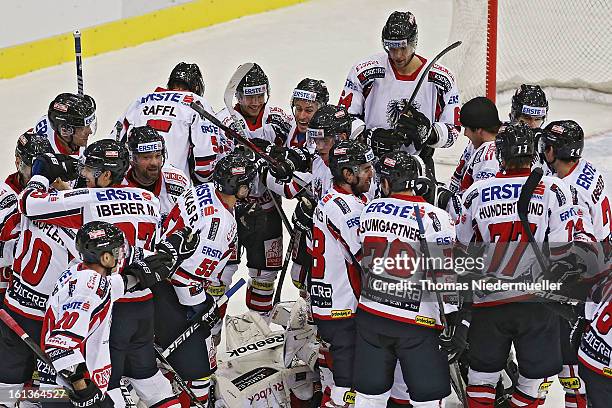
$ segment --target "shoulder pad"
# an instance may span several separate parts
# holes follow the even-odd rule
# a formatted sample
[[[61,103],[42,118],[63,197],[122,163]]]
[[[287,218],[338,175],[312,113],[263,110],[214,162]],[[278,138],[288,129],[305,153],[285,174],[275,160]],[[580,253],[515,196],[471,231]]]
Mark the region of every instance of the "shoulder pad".
[[[559,207],[564,206],[567,202],[567,197],[560,184],[556,183],[552,183],[549,188],[554,193],[558,203]]]
[[[0,210],[8,209],[17,205],[17,196],[8,186],[4,185],[0,185]]]
[[[466,191],[466,194],[463,201],[463,204],[468,210],[471,206],[473,201],[479,194],[479,192],[477,188],[473,188],[470,192],[470,190]]]
[[[333,202],[339,207],[343,214],[347,214],[351,212],[350,206],[347,203],[344,199],[340,197],[337,197],[333,199]]]
[[[455,81],[453,76],[448,69],[443,66],[436,64],[435,63],[428,75],[428,81],[432,83],[439,88],[445,93],[449,92],[452,88]]]
[[[385,66],[380,60],[380,55],[376,55],[357,63],[354,67],[355,73],[358,79],[362,86],[368,86],[376,79],[385,77]]]
[[[287,135],[291,128],[291,121],[289,117],[281,108],[277,107],[270,107],[266,122],[271,125],[276,127],[282,134]]]

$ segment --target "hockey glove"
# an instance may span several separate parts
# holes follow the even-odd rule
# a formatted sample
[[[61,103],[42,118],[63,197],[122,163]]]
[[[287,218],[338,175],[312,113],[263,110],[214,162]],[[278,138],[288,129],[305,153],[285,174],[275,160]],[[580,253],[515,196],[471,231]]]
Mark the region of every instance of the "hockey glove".
[[[402,140],[393,130],[389,129],[376,128],[371,130],[366,130],[366,139],[367,143],[371,148],[376,157],[380,157],[385,154],[397,150],[402,143]]]
[[[89,379],[84,379],[87,388],[80,390],[68,391],[68,397],[75,408],[110,408],[114,407],[113,401],[107,394],[102,392],[94,382]]]
[[[174,270],[183,262],[194,254],[200,242],[200,236],[199,231],[194,231],[188,226],[185,227],[176,231],[172,234],[166,237],[167,238],[156,245],[156,249],[157,253],[166,253],[172,258]]]
[[[256,225],[257,221],[260,216],[265,216],[265,212],[258,203],[254,202],[237,201],[235,209],[235,218],[246,230],[253,231],[256,229]]]
[[[316,203],[306,196],[301,196],[296,207],[292,219],[295,228],[301,231],[308,232],[312,230],[313,224],[313,215]]]
[[[569,338],[571,349],[578,353],[583,335],[588,327],[590,322],[583,316],[579,316],[574,324],[570,333],[570,338]]]
[[[427,202],[439,208],[446,210],[448,203],[454,194],[442,183],[435,183],[429,179],[424,177],[422,177],[417,180],[417,185],[415,189],[416,195],[422,196]]]
[[[196,319],[204,323],[205,328],[209,331],[221,320],[220,312],[214,299],[212,295],[208,295],[203,303],[188,307],[187,319],[191,325]]]
[[[399,116],[395,130],[400,136],[408,142],[404,144],[408,145],[412,144],[416,151],[420,151],[424,145],[435,143],[437,138],[436,133],[431,131],[431,122],[425,115],[412,106],[408,106],[406,111]]]
[[[471,310],[468,308],[462,308],[461,310],[449,314],[447,320],[449,324],[448,330],[446,330],[439,336],[441,349],[447,352],[449,364],[452,364],[459,359],[459,358],[468,347],[468,335],[471,319]]]
[[[50,184],[54,182],[57,178],[61,178],[63,180],[69,180],[68,175],[69,171],[66,166],[66,162],[63,161],[60,156],[52,153],[45,153],[36,158],[32,166],[32,175],[41,175],[49,180]]]
[[[126,266],[123,270],[123,275],[131,275],[137,278],[139,283],[133,287],[133,290],[140,290],[153,287],[159,282],[169,277],[175,270],[175,261],[170,254],[164,252],[160,252],[149,256],[141,260],[132,263]]]
[[[545,274],[545,278],[551,281],[561,283],[565,286],[570,286],[576,284],[585,270],[585,265],[579,263],[578,258],[574,253],[552,262],[549,269]],[[563,288],[567,290],[568,288]]]

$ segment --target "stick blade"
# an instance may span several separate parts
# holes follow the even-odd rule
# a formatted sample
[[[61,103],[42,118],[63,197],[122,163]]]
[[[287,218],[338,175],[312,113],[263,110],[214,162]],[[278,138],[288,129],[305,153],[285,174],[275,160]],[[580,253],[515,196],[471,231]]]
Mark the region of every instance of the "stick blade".
[[[226,87],[224,94],[224,103],[229,110],[232,105],[232,101],[239,83],[254,65],[254,63],[248,62],[238,66],[238,67],[230,79]]]
[[[18,324],[6,311],[7,310],[0,310],[0,319],[8,327],[14,332],[21,338],[28,337],[26,333],[24,331]]]
[[[522,219],[526,219],[528,211],[528,206],[534,191],[538,185],[543,176],[543,171],[540,167],[533,169],[531,173],[522,187],[517,205],[518,216]]]

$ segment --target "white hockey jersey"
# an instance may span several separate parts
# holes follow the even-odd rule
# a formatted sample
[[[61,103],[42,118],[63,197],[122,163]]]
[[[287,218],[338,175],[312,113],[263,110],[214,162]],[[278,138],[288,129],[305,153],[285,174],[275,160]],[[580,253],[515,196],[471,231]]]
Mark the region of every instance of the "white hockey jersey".
[[[415,55],[421,62],[421,67],[411,75],[400,75],[392,65],[387,54],[383,52],[369,57],[357,63],[350,70],[338,104],[346,107],[350,114],[363,118],[367,129],[380,128],[391,129],[401,110],[397,105],[403,100],[409,99],[427,63],[425,58]],[[450,147],[458,137],[460,104],[458,89],[453,75],[445,66],[434,64],[428,75],[427,80],[423,82],[414,102],[420,112],[426,116],[435,128],[439,138],[438,142],[430,147]],[[415,153],[413,146],[409,146],[408,153]]]
[[[120,186],[116,187],[67,190],[48,194],[48,180],[41,176],[34,176],[19,198],[19,206],[20,212],[32,221],[69,228],[76,229],[91,221],[102,220],[113,224],[122,230],[129,245],[144,249],[152,252],[159,236],[158,232],[160,220],[160,204],[158,198],[148,191],[138,188]],[[150,289],[127,293],[120,301],[137,301],[150,299],[152,295]]]
[[[467,247],[472,240],[485,244],[483,257],[484,273],[493,275],[498,278],[519,281],[532,282],[542,273],[519,218],[517,210],[517,205],[522,187],[530,173],[528,169],[509,171],[475,183],[463,193],[463,206],[460,221],[456,226],[457,240],[459,244]],[[571,247],[567,242],[579,240],[586,242],[592,242],[590,221],[584,217],[586,209],[574,203],[569,187],[560,179],[544,176],[534,192],[528,207],[528,219],[536,242],[541,243],[548,240],[552,260],[557,259],[567,255]],[[517,292],[506,291],[487,294],[483,297],[474,297],[474,304],[488,305],[515,300],[521,295]]]
[[[12,274],[11,268],[14,258],[14,250],[20,230],[20,221],[21,217],[17,208],[17,197],[23,188],[19,181],[18,173],[13,173],[7,177],[5,181],[0,183],[0,300],[6,291]]]
[[[361,246],[358,236],[359,219],[367,198],[363,195],[359,197],[335,185],[321,198],[313,214],[313,230],[312,247],[309,251],[313,258],[312,264],[310,292],[313,316],[318,319],[341,319],[352,318],[355,313],[361,289],[361,282],[359,268],[354,263],[354,259],[359,260],[361,251]]]
[[[474,151],[474,146],[470,141],[464,149],[459,161],[458,165],[453,173],[449,182],[448,187],[451,192],[458,193],[460,192],[461,181],[465,172],[466,168],[466,164],[469,162],[470,158]]]
[[[146,187],[139,184],[135,179],[133,175],[133,169],[128,170],[125,178],[127,182],[127,186],[141,188],[154,194],[160,200],[160,210],[162,222],[174,206],[177,200],[191,184],[191,181],[187,175],[177,168],[171,165],[163,165],[160,178],[154,184]]]
[[[500,171],[499,163],[496,157],[496,148],[495,141],[488,141],[482,143],[473,153],[470,157],[465,167],[465,170],[461,182],[459,192],[463,192],[464,191],[477,181],[493,177]]]
[[[603,376],[608,378],[612,377],[612,335],[611,331],[612,325],[612,280],[608,279],[602,282],[602,287],[597,289],[601,293],[597,302],[587,301],[585,305],[585,318],[591,322],[587,327],[582,337],[581,343],[578,352],[578,359],[589,369]]]
[[[83,152],[85,148],[80,146],[77,150],[73,150],[64,145],[60,140],[58,136],[51,126],[50,122],[47,115],[43,115],[37,122],[34,127],[34,131],[39,135],[44,136],[48,139],[55,153],[63,154],[71,156],[78,159]]]
[[[213,111],[207,100],[191,92],[183,91],[174,91],[158,88],[153,92],[139,98],[129,106],[125,114],[117,122],[111,136],[125,143],[130,127],[147,125],[155,129],[164,137],[168,156],[167,163],[176,167],[197,181],[204,182],[210,179],[218,156],[225,149],[222,145],[224,138],[220,129],[209,121],[200,117],[189,105],[193,102],[199,102],[205,110],[214,115]]]
[[[106,391],[111,372],[109,341],[111,323],[112,305],[123,293],[125,289],[123,280],[120,275],[103,276],[79,263],[66,270],[59,279],[50,299],[42,330],[42,348],[49,356],[57,372],[85,362],[91,380],[95,383],[102,392]]]
[[[393,194],[387,198],[377,198],[367,204],[360,217],[359,237],[363,252],[364,280],[358,307],[365,312],[387,319],[432,328],[441,329],[440,312],[435,295],[422,285],[421,280],[431,279],[431,273],[436,272],[438,282],[446,281],[444,276],[437,275],[444,272],[452,278],[455,271],[443,269],[450,259],[455,238],[455,226],[448,213],[426,202],[422,197]],[[421,249],[419,227],[415,213],[416,207],[421,215],[431,260],[438,260],[427,266],[435,270],[425,269],[418,261],[424,259]],[[397,259],[398,255],[407,262],[400,261],[391,268],[385,268],[382,263],[389,258]]]
[[[236,223],[232,209],[225,207],[212,183],[206,183],[197,186],[188,188],[179,199],[165,220],[162,229],[163,236],[171,235],[176,230],[188,225],[194,230],[200,230],[200,243],[194,254],[180,265],[178,269],[170,278],[181,304],[186,305],[194,305],[204,302],[207,296],[206,291],[208,285],[221,286],[221,274],[232,252],[236,233]]]

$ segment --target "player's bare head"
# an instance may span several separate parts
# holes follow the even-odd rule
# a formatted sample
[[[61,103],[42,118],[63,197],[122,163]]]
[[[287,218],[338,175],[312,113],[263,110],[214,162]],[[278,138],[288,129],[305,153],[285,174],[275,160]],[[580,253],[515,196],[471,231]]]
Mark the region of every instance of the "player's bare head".
[[[484,142],[485,137],[490,136],[494,138],[498,131],[501,124],[499,118],[498,111],[494,103],[485,97],[476,97],[465,103],[461,109],[460,118],[461,125],[465,128],[465,134],[477,147]]]
[[[328,103],[329,99],[329,93],[324,81],[306,78],[298,83],[292,94],[290,103],[296,122],[298,132],[303,133],[307,131],[308,124],[317,110]]]
[[[257,170],[252,160],[241,151],[237,150],[220,160],[215,166],[212,179],[215,187],[221,194],[228,196],[233,196],[237,199],[244,199],[249,195],[257,176]]]
[[[169,90],[186,90],[194,93],[198,95],[203,96],[205,90],[205,86],[202,74],[197,64],[191,63],[179,62],[173,69],[169,77],[167,86]]]
[[[370,188],[371,183],[374,172],[373,163],[374,159],[374,155],[370,147],[355,140],[338,141],[332,148],[329,153],[329,167],[335,184],[342,187],[349,186],[354,194],[359,194],[367,192]]]
[[[80,254],[83,262],[94,265],[100,265],[109,273],[117,267],[121,265],[127,254],[127,244],[123,232],[115,225],[102,221],[93,221],[83,225],[76,234],[76,247]]]
[[[315,112],[308,125],[306,133],[308,145],[314,144],[316,151],[322,158],[326,159],[330,150],[337,141],[347,140],[351,133],[351,118],[347,111],[344,107],[333,105],[324,105]]]
[[[101,188],[120,183],[123,179],[129,167],[129,154],[126,146],[111,139],[103,139],[95,142],[88,146],[79,160],[79,175],[86,180],[86,187],[91,188]]]
[[[138,182],[144,185],[150,185],[156,182],[159,178],[161,174],[161,170],[165,162],[166,156],[165,140],[156,130],[148,126],[143,126],[139,127],[135,127],[130,130],[127,142],[128,146],[132,170]]]
[[[414,57],[418,41],[418,29],[415,17],[412,13],[406,12],[394,11],[389,17],[382,31],[382,44],[389,57],[396,68],[403,68],[407,66]]]
[[[578,123],[572,120],[560,120],[551,122],[545,127],[538,141],[539,145],[538,148],[539,152],[544,154],[547,162],[552,165],[558,160],[565,162],[573,162],[580,159],[584,148],[584,131]]]
[[[268,78],[264,71],[258,64],[254,64],[253,66],[242,79],[239,83],[236,90],[236,97],[239,103],[242,112],[245,116],[253,118],[257,117],[263,108],[269,97],[270,87]]]
[[[510,121],[520,121],[525,123],[532,128],[537,128],[541,127],[545,120],[548,112],[549,105],[545,94],[539,85],[534,85],[522,84],[515,92],[512,98],[510,117]]]
[[[414,156],[402,151],[396,151],[387,153],[380,157],[375,166],[376,174],[383,196],[388,196],[393,193],[414,193],[418,180],[424,175],[424,165],[422,161],[418,156]]]
[[[533,129],[521,122],[510,124],[503,124],[500,128],[495,140],[496,150],[496,155],[501,168],[506,170],[530,168],[536,151],[535,144],[535,135]]]
[[[62,142],[75,151],[79,147],[86,147],[89,136],[95,134],[97,126],[96,115],[96,105],[94,99],[88,95],[82,95],[67,93],[61,93],[49,104],[48,115],[51,126]]]
[[[25,186],[31,177],[31,170],[34,160],[40,155],[46,153],[53,153],[52,146],[46,137],[38,135],[30,130],[19,136],[15,151],[15,163],[21,183]]]

